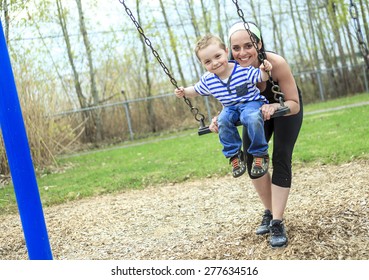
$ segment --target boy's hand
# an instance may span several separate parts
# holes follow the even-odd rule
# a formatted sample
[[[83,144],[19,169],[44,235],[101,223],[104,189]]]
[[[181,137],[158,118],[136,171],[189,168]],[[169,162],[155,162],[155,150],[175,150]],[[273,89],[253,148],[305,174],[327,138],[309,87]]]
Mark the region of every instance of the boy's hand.
[[[185,96],[185,92],[184,87],[179,87],[175,89],[175,95],[179,98],[183,97]]]

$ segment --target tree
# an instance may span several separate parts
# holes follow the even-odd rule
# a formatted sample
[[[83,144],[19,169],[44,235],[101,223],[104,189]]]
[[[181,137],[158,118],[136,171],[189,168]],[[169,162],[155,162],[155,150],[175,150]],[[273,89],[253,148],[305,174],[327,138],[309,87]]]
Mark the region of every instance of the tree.
[[[9,21],[10,21],[9,17],[9,13],[7,0],[3,0],[0,3],[0,7],[2,12],[3,10],[4,18],[4,33],[6,42],[9,43]]]
[[[277,21],[273,10],[272,1],[270,0],[268,0],[270,9],[271,9],[271,18],[273,26],[273,30],[274,36],[273,35],[274,44],[275,48],[279,48],[279,50],[281,54],[283,57],[285,56],[284,51],[284,46],[282,37],[280,32],[281,28],[278,27]]]
[[[206,33],[210,33],[210,27],[208,26],[212,23],[208,20],[210,19],[210,15],[208,15],[206,8],[204,4],[204,2],[205,1],[201,0],[202,19],[203,19],[205,30]]]
[[[305,65],[304,64],[304,57],[301,44],[301,39],[299,34],[298,29],[297,23],[294,11],[294,5],[292,4],[292,0],[289,0],[290,12],[294,33],[296,37],[296,39],[298,58],[299,70],[303,69]]]
[[[180,25],[182,28],[186,41],[187,49],[191,51],[190,52],[189,56],[191,60],[192,71],[190,72],[194,75],[192,75],[192,79],[197,80],[200,76],[201,67],[199,62],[195,60],[195,55],[193,54],[194,44],[194,39],[190,40],[190,36],[189,36],[187,31],[185,25],[182,14],[178,6],[177,2],[174,3]]]
[[[163,0],[159,0],[161,9],[163,16],[165,25],[168,32],[170,43],[171,47],[175,57],[176,65],[177,65],[179,74],[181,78],[181,82],[183,86],[184,85],[186,84],[186,80],[183,73],[179,57],[178,48],[177,49],[176,39],[174,36],[173,32],[168,20],[165,7],[163,3]]]
[[[76,92],[80,107],[84,109],[88,107],[88,103],[86,98],[83,93],[79,75],[76,66],[74,59],[73,52],[71,45],[70,38],[67,27],[66,14],[61,2],[61,0],[56,0],[57,10],[58,16],[58,20],[62,30],[64,41],[66,45],[66,49],[69,61],[73,74],[74,79],[73,79]],[[89,111],[83,109],[82,114],[83,123],[85,123],[85,136],[87,141],[94,141],[94,126],[91,120]]]
[[[83,13],[81,0],[75,0],[78,8],[79,19],[80,31],[82,35],[84,44],[86,50],[86,54],[88,62],[89,73],[90,77],[90,83],[91,83],[90,87],[92,99],[93,99],[92,106],[98,106],[100,102],[97,88],[96,83],[95,74],[95,70],[93,65],[92,52],[91,45],[88,36],[85,24],[85,21]],[[102,140],[102,129],[101,118],[99,114],[99,110],[91,110],[91,114],[93,118],[93,124],[96,128],[95,133],[94,139],[98,142]]]
[[[344,49],[340,32],[343,20],[345,20],[340,12],[345,4],[343,0],[328,0],[327,5],[327,9],[328,19],[331,24],[332,29],[334,37],[334,40],[336,44],[338,51],[341,65],[343,66],[342,71],[342,75],[341,79],[343,80],[346,92],[349,92],[349,79],[347,67],[346,56]]]
[[[195,33],[195,35],[197,39],[201,37],[201,34],[198,23],[196,19],[196,17],[194,9],[194,5],[193,0],[186,0],[187,7],[187,11],[189,16],[191,20],[192,25]]]
[[[218,0],[214,0],[214,4],[216,11],[216,20],[217,32],[220,38],[223,38],[221,39],[226,40],[223,30],[222,25],[220,10],[220,6]]]
[[[365,0],[366,7],[364,7],[364,2],[363,0],[359,0],[360,8],[362,17],[362,21],[366,36],[367,40],[367,44],[369,44],[369,26],[367,18],[367,15],[365,11],[368,11],[369,9],[369,1],[367,0]]]
[[[140,40],[142,44],[145,66],[144,65],[145,79],[145,86],[144,86],[146,94],[147,97],[151,97],[153,95],[152,92],[152,85],[150,77],[150,65],[148,57],[146,45],[143,37],[140,34]],[[152,131],[152,132],[156,132],[156,117],[154,112],[152,100],[150,98],[146,103],[147,113],[148,111],[147,120],[147,121]],[[140,9],[139,0],[136,0],[137,14],[138,18],[138,22],[141,22]]]

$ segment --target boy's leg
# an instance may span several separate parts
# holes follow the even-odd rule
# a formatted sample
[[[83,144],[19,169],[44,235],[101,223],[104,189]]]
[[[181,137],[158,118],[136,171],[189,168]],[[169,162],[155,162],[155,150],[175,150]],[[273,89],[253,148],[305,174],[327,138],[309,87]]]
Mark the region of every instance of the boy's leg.
[[[246,167],[244,162],[244,158],[243,154],[241,150],[242,145],[242,141],[237,128],[235,124],[238,120],[239,116],[237,108],[233,107],[225,107],[222,111],[218,117],[218,121],[219,137],[220,141],[223,146],[223,153],[226,158],[230,158],[230,163],[232,164],[233,174],[234,177],[238,177],[244,174]]]
[[[248,135],[250,140],[250,144],[249,148],[247,152],[254,157],[251,171],[251,175],[257,177],[261,177],[267,172],[269,164],[268,148],[268,144],[265,138],[264,127],[264,122],[260,108],[263,103],[258,101],[244,103],[241,109],[240,121],[247,129]]]

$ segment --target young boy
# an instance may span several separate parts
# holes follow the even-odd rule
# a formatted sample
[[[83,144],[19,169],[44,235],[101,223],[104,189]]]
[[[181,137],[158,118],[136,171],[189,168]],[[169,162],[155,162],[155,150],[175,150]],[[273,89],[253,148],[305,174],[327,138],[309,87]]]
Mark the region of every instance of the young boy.
[[[267,172],[269,163],[268,148],[264,132],[264,122],[260,107],[267,101],[265,97],[261,95],[255,83],[268,80],[269,76],[266,71],[271,71],[272,65],[266,59],[260,68],[248,67],[242,67],[234,61],[228,61],[228,50],[222,40],[216,36],[212,35],[206,35],[197,42],[195,49],[196,56],[208,72],[203,75],[198,83],[194,86],[186,87],[180,87],[174,90],[177,97],[194,97],[200,95],[212,95],[222,103],[223,109],[218,118],[218,125],[220,142],[223,146],[223,153],[226,158],[230,158],[233,170],[233,177],[238,177],[244,174],[246,170],[243,153],[241,149],[242,143],[236,124],[238,120],[247,128],[249,138],[251,143],[249,147],[248,152],[254,157],[251,171],[251,176],[260,177]]]

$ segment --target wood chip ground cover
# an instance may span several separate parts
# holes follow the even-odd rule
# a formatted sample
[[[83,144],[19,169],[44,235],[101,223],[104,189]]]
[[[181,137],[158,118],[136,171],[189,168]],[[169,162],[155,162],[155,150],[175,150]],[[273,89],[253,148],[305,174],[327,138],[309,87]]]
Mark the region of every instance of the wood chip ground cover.
[[[85,199],[52,207],[43,208],[54,259],[65,260],[195,260],[203,259],[258,260],[278,259],[283,260],[336,260],[340,259],[369,260],[369,168],[368,161],[362,160],[339,165],[294,166],[293,185],[285,215],[289,245],[282,249],[271,249],[268,244],[268,236],[256,236],[254,232],[260,221],[263,209],[249,179],[245,176],[235,179],[230,176],[187,182],[179,184],[156,187]],[[0,260],[22,260],[28,257],[19,215],[1,215],[0,220]]]

